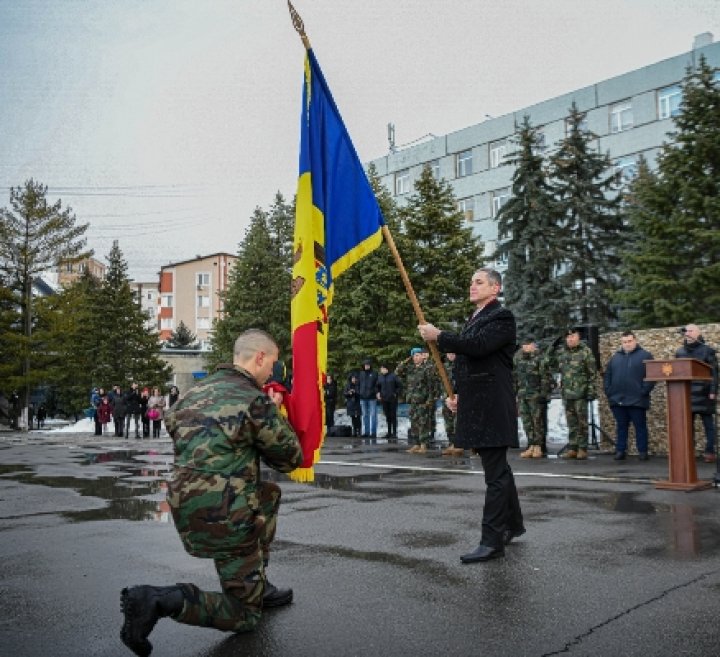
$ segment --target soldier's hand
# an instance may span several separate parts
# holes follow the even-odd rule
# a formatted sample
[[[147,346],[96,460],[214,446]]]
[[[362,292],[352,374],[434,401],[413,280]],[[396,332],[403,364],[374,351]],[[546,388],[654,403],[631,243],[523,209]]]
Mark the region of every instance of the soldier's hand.
[[[445,404],[451,412],[456,413],[458,404],[458,398],[457,394],[449,397],[445,400]]]
[[[268,395],[273,403],[279,408],[282,406],[284,399],[283,393],[275,390],[271,390]]]

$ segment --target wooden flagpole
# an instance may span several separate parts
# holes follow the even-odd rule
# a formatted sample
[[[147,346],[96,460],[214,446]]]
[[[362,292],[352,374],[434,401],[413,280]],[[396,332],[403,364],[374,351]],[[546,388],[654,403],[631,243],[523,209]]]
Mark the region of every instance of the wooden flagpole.
[[[387,226],[383,224],[381,231],[394,259],[419,323],[423,324],[427,323],[395,242]],[[448,397],[454,397],[454,392],[440,355],[436,342],[432,341],[427,343],[438,373],[440,377]],[[304,30],[304,22],[290,1],[287,0],[288,7],[293,25],[300,37],[307,51],[311,48],[309,40]]]

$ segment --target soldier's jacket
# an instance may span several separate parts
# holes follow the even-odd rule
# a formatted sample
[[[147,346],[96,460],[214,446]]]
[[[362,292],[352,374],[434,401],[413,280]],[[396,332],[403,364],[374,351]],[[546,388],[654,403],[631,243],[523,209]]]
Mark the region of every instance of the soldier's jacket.
[[[258,500],[257,489],[260,473],[260,461],[281,472],[290,472],[302,463],[302,452],[297,436],[271,400],[264,394],[251,375],[244,369],[221,365],[216,372],[191,389],[166,413],[165,422],[174,444],[175,467],[168,491],[168,499],[179,534],[187,551],[196,556],[217,558],[224,553],[231,554],[234,547],[260,531],[265,522]]]
[[[549,399],[552,388],[552,376],[545,358],[538,349],[534,352],[526,353],[519,349],[515,354],[513,360],[513,379],[516,396],[521,399],[543,401]]]
[[[596,366],[594,357],[590,348],[582,342],[570,350],[566,345],[558,350],[557,363],[561,378],[561,387],[562,397],[569,400],[582,399],[596,399]]]
[[[411,358],[402,362],[396,369],[396,375],[402,379],[405,401],[411,404],[416,404],[433,403],[439,395],[439,378],[435,370],[433,362],[427,361],[416,366]]]

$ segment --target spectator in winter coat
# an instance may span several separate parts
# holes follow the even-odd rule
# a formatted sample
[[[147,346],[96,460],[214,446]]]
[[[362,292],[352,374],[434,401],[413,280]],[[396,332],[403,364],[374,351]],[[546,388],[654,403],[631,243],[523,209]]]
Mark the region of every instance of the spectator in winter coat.
[[[357,389],[357,378],[354,374],[349,377],[348,382],[344,390],[344,395],[346,402],[346,413],[351,419],[353,430],[353,436],[359,436],[361,429],[361,409]]]
[[[140,397],[140,405],[143,430],[143,438],[148,438],[150,435],[150,420],[147,415],[148,405],[150,394],[148,387],[143,387]]]
[[[153,434],[153,438],[159,438],[162,424],[164,410],[166,403],[165,398],[158,387],[154,387],[153,392],[148,401],[147,417],[152,421]]]
[[[606,368],[604,376],[604,390],[616,422],[617,434],[615,460],[625,460],[630,422],[635,428],[636,444],[640,460],[648,460],[648,434],[646,416],[650,403],[650,394],[655,384],[645,381],[645,360],[653,360],[653,355],[640,347],[632,331],[625,331],[621,338],[621,348],[613,355]]]
[[[693,381],[691,385],[691,400],[693,417],[699,415],[703,424],[706,437],[706,443],[703,457],[705,462],[716,462],[715,445],[715,419],[718,384],[718,364],[716,350],[705,343],[698,326],[694,324],[689,324],[682,330],[685,336],[683,346],[676,351],[676,358],[693,358],[707,363],[712,368],[712,381]]]
[[[362,435],[366,437],[376,437],[377,433],[377,373],[372,370],[372,363],[370,359],[366,359],[363,363],[363,368],[359,374],[357,379],[357,390],[361,408],[362,420]]]
[[[326,426],[328,430],[334,425],[334,415],[337,402],[337,396],[338,392],[337,383],[331,374],[327,374],[326,381],[324,385],[324,400],[325,404]]]
[[[397,414],[399,395],[402,387],[399,378],[394,372],[390,372],[386,365],[380,366],[380,374],[378,377],[378,398],[382,405],[387,424],[387,439],[397,439]]]
[[[127,409],[125,398],[119,386],[115,386],[115,391],[113,409],[113,417],[115,429],[115,437],[123,437],[124,434],[125,420]]]
[[[112,418],[113,409],[108,396],[107,395],[103,395],[96,411],[97,420],[95,425],[99,424],[101,428],[100,434],[95,435],[104,435],[109,424]]]
[[[142,412],[140,401],[140,395],[137,382],[133,382],[129,391],[125,393],[126,416],[125,431],[125,439],[129,438],[129,434],[131,421],[134,419],[135,429],[135,438],[138,439],[140,438],[139,426]]]
[[[173,385],[170,388],[168,396],[168,408],[171,408],[178,400],[180,395],[179,390],[177,386]]]

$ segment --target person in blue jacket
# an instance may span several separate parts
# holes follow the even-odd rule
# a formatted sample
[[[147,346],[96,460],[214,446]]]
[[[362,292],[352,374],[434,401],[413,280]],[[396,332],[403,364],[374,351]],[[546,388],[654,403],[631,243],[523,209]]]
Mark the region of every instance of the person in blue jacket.
[[[606,367],[604,378],[604,390],[616,422],[617,432],[615,460],[624,460],[626,456],[629,426],[632,422],[635,430],[636,445],[640,460],[648,460],[648,433],[646,415],[650,405],[650,394],[655,384],[644,380],[645,376],[645,366],[644,361],[653,359],[653,355],[641,347],[632,331],[625,331],[621,337],[621,347],[612,357]]]

